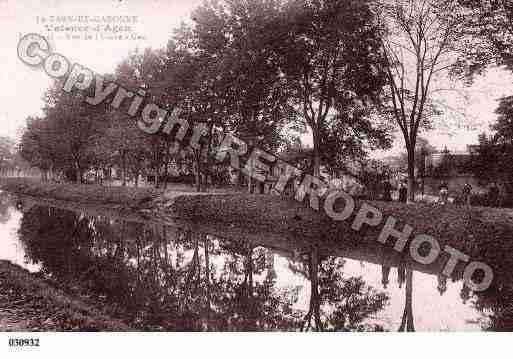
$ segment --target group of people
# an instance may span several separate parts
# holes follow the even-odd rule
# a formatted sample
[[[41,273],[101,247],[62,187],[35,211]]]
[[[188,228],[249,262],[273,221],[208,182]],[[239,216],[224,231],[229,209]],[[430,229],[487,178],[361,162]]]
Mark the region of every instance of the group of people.
[[[496,184],[492,184],[489,188],[484,201],[481,203],[478,202],[478,205],[485,206],[496,207],[500,207],[500,191]],[[455,199],[455,204],[461,204],[471,205],[472,191],[472,187],[469,183],[465,183],[460,193],[459,192]],[[444,204],[447,203],[448,199],[449,188],[446,182],[442,181],[442,182],[439,188],[440,194],[439,201]]]
[[[392,201],[392,192],[393,188],[389,181],[385,181],[383,184],[383,200],[386,201]],[[399,194],[399,202],[407,203],[407,195],[408,191],[405,182],[401,182],[398,190]]]
[[[461,196],[459,197],[461,204],[471,205],[471,201],[472,187],[469,183],[465,183],[463,186],[461,193]],[[449,195],[449,187],[447,183],[448,182],[442,181],[439,187],[439,202],[442,204],[446,204],[448,203]]]
[[[442,204],[447,204],[449,201],[449,187],[446,181],[442,181],[439,186],[439,195],[438,202]],[[460,198],[461,204],[471,205],[472,186],[469,183],[465,183],[462,189]],[[390,182],[388,180],[383,183],[383,201],[392,201],[392,192],[393,188]],[[399,195],[398,198],[399,202],[407,203],[407,198],[408,190],[405,181],[402,181],[399,186],[398,191]],[[494,204],[499,196],[498,190],[495,186],[494,188],[490,189],[490,198],[495,198]]]

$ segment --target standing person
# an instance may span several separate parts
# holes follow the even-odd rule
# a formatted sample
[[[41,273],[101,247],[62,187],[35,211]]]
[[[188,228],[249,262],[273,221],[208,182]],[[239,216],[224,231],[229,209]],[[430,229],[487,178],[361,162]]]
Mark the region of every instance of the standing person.
[[[444,181],[442,181],[439,187],[440,201],[442,204],[446,204],[448,200],[448,193],[449,189],[447,183]]]
[[[470,202],[471,196],[472,187],[469,183],[465,183],[465,184],[463,187],[463,191],[462,191],[464,203],[470,206]]]
[[[405,203],[407,202],[407,188],[404,182],[401,182],[399,190],[399,201]]]
[[[383,201],[391,201],[392,199],[391,195],[392,187],[392,186],[388,180],[386,180],[383,184]]]

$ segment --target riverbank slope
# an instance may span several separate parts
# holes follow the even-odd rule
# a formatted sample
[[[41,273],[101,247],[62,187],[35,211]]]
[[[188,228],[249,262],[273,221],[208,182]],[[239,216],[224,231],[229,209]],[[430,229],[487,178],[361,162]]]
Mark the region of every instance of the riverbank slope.
[[[46,282],[43,278],[7,261],[0,261],[0,331],[124,331],[129,330],[128,326],[120,320],[111,318],[95,307],[85,302],[80,298],[72,296]]]

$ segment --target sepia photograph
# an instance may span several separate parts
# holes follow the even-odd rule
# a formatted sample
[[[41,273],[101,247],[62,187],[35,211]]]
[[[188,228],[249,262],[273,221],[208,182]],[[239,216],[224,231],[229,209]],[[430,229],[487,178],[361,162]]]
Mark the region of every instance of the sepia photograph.
[[[85,347],[107,337],[132,345],[144,340],[187,340],[198,348],[214,339],[204,332],[226,333],[225,340],[241,340],[240,350],[262,343],[279,333],[306,346],[329,336],[337,346],[357,338],[374,348],[385,333],[402,344],[406,335],[414,349],[436,338],[393,332],[458,333],[478,347],[483,332],[513,332],[513,0],[86,0],[0,0],[0,302],[0,345],[6,353],[42,351],[55,338]],[[314,336],[300,332],[328,332],[345,334]],[[215,355],[208,345],[201,356]]]

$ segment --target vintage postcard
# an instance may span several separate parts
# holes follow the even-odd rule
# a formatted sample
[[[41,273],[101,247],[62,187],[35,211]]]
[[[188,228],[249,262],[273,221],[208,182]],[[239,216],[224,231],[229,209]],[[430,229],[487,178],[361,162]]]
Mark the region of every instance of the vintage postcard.
[[[498,0],[45,0],[0,0],[0,81],[0,328],[10,352],[44,346],[44,335],[51,332],[196,332],[299,332],[361,332],[507,332],[513,330],[513,2]],[[367,344],[380,335],[367,333]]]

